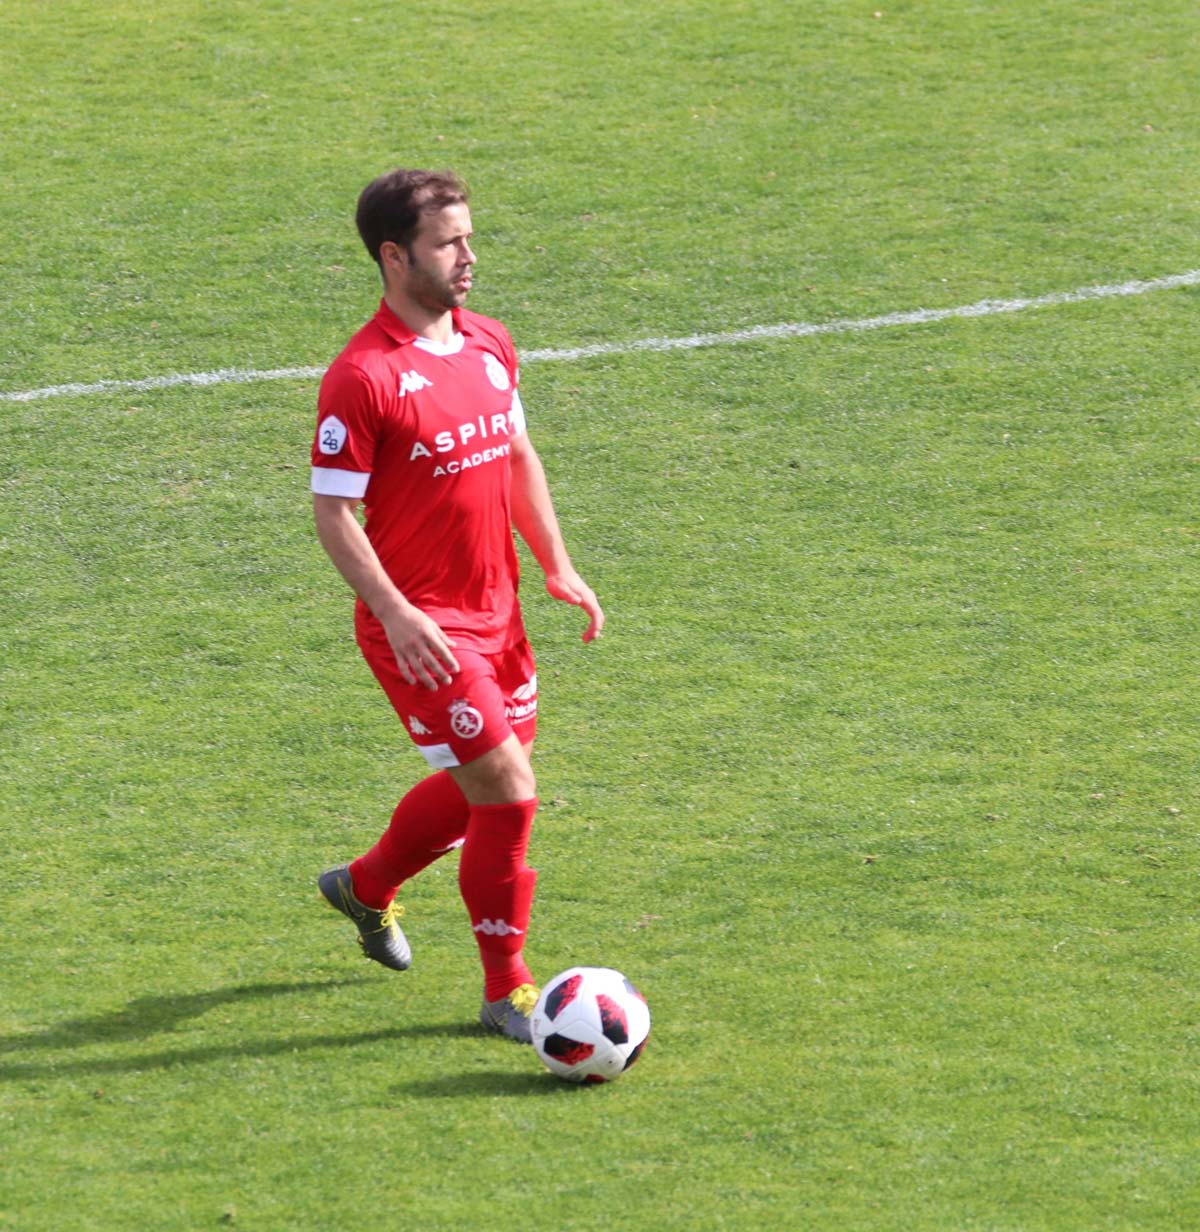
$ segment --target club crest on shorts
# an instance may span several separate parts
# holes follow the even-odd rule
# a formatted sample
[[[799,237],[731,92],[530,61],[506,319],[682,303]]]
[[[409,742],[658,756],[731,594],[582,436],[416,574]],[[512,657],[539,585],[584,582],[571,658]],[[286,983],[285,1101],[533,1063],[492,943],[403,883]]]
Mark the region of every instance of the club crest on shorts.
[[[475,738],[483,731],[484,725],[483,715],[465,700],[457,700],[449,708],[452,730],[460,739],[469,740]]]

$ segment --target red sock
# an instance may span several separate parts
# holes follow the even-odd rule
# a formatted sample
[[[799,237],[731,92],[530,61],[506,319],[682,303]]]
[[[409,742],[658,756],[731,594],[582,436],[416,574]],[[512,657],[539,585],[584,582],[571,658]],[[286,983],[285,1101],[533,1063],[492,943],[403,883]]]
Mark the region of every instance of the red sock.
[[[366,906],[381,911],[391,903],[399,886],[441,856],[461,843],[466,831],[469,812],[466,799],[448,772],[440,771],[416,784],[401,800],[394,813],[388,828],[374,847],[350,866],[354,895]]]
[[[460,891],[469,912],[484,971],[486,1000],[493,1001],[506,996],[521,984],[533,982],[531,974],[523,959],[522,952],[529,925],[537,873],[524,863],[537,802],[531,799],[513,804],[471,806],[459,874]]]

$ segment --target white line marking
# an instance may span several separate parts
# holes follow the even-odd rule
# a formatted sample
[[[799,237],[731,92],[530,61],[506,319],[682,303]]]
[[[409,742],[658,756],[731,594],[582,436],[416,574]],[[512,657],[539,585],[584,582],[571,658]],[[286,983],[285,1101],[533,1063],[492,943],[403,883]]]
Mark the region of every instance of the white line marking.
[[[958,318],[982,317],[1108,298],[1141,295],[1157,291],[1200,285],[1200,269],[1159,278],[1093,286],[1029,298],[981,300],[973,304],[945,309],[921,309],[859,319],[839,319],[823,323],[784,323],[724,332],[669,338],[645,338],[616,343],[599,343],[575,348],[531,350],[521,355],[522,363],[570,361],[603,356],[696,349],[768,340],[798,338],[923,324]],[[26,402],[48,398],[122,391],[137,391],[296,379],[320,379],[325,367],[289,367],[263,370],[229,368],[200,373],[166,375],[133,380],[104,380],[93,383],[73,383],[15,392],[0,392],[0,402]]]
[[[121,391],[157,390],[185,386],[206,386],[236,383],[249,383],[289,379],[317,379],[324,375],[325,367],[294,367],[263,370],[225,369],[201,373],[175,374],[131,380],[104,380],[93,383],[71,383],[26,391],[0,393],[0,401],[21,402],[57,397]]]
[[[663,351],[708,347],[771,339],[792,338],[922,324],[956,318],[967,318],[1019,312],[1024,310],[1120,296],[1134,296],[1150,292],[1200,284],[1200,269],[1157,279],[1083,288],[1072,291],[1051,293],[1032,298],[1004,300],[983,300],[973,304],[945,309],[922,309],[861,319],[840,319],[823,323],[789,323],[677,338],[642,339],[623,343],[597,344],[566,350],[525,351],[522,362],[545,360],[572,360],[604,355],[625,354],[640,351]]]

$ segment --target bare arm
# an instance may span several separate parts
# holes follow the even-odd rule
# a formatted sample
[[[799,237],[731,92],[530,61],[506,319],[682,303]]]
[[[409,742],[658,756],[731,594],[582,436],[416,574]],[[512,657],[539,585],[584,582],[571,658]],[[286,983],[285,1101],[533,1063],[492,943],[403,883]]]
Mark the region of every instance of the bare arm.
[[[512,441],[512,513],[515,526],[545,573],[547,591],[557,599],[583,608],[590,620],[582,640],[589,642],[599,635],[605,623],[605,616],[595,595],[572,566],[554,510],[543,466],[527,435],[523,434]]]
[[[453,654],[454,643],[430,617],[407,601],[385,572],[356,515],[358,500],[314,494],[314,519],[319,540],[341,575],[383,625],[403,676],[411,684],[420,684],[431,689],[450,682],[459,665]]]

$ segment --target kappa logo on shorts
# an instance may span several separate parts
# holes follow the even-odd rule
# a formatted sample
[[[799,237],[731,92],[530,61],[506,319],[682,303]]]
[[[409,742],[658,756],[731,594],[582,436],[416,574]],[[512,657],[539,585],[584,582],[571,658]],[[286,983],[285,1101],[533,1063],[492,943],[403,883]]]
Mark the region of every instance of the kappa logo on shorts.
[[[480,735],[484,727],[484,721],[481,713],[464,700],[460,700],[453,703],[449,708],[452,730],[460,739],[469,740]]]
[[[408,725],[410,732],[414,735],[426,735],[430,734],[430,729],[424,725],[418,717],[414,715],[408,715]]]

